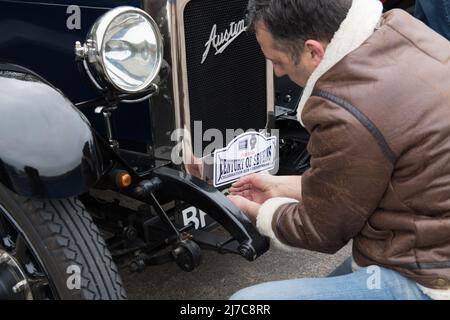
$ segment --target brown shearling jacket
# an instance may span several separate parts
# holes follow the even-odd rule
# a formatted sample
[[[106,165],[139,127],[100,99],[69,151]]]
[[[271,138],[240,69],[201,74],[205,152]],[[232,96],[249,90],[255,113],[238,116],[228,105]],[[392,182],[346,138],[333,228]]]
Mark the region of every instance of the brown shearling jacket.
[[[288,199],[271,199],[261,207],[262,216],[270,216],[271,231],[267,232],[261,222],[259,228],[283,245],[330,253],[334,253],[353,239],[353,258],[359,266],[377,265],[393,269],[429,288],[450,289],[450,43],[404,11],[394,10],[384,14],[376,29],[363,43],[340,60],[319,78],[301,113],[301,119],[311,136],[308,150],[312,156],[311,167],[302,177],[302,199],[297,203]]]

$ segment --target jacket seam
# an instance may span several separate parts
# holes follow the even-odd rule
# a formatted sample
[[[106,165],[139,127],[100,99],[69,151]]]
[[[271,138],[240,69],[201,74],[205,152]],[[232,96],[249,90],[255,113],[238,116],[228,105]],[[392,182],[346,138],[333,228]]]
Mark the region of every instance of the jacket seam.
[[[399,202],[407,209],[414,213],[417,213],[417,211],[410,206],[406,204],[401,196],[397,191],[391,180],[390,182],[390,186],[391,184],[393,194],[394,194]]]
[[[321,97],[332,102],[341,107],[348,112],[354,117],[365,127],[375,140],[388,161],[394,165],[396,161],[396,156],[390,147],[382,133],[368,117],[351,103],[328,92],[321,90],[315,90],[312,95],[315,96]]]
[[[443,63],[444,62],[440,59],[439,59],[433,55],[431,55],[420,47],[409,38],[401,32],[392,26],[388,24],[385,25],[398,34],[410,44],[420,51],[428,57],[437,61],[441,63]]]
[[[391,180],[390,182],[390,186],[392,187],[392,191],[394,195],[401,204],[402,205],[409,210],[414,213],[416,213],[416,211],[406,204],[395,188]],[[419,264],[418,262],[417,249],[417,235],[414,239],[414,246],[412,249],[414,257],[415,263],[416,268],[412,268],[404,267],[407,269],[422,269]],[[416,235],[418,234],[417,231],[416,219],[417,215],[415,214],[413,217],[414,230]]]
[[[400,264],[396,266],[398,267],[411,270],[423,270],[442,269],[446,269],[450,268],[450,260],[445,261],[427,262],[418,262],[416,258],[416,262],[414,263]]]

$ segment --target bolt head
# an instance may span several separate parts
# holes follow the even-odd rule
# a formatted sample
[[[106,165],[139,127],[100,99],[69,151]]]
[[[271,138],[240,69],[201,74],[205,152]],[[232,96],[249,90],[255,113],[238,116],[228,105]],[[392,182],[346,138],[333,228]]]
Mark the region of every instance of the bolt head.
[[[19,282],[12,288],[12,290],[14,293],[18,293],[24,291],[25,288],[27,284],[26,280],[23,280]]]
[[[2,264],[10,261],[11,259],[8,254],[4,253],[0,255],[0,264]]]
[[[286,94],[288,95],[285,95],[283,99],[285,103],[290,103],[292,100],[292,96],[290,94]]]
[[[80,59],[84,59],[85,58],[87,53],[87,49],[86,46],[81,44],[81,42],[77,41],[75,44],[75,53],[76,57]]]

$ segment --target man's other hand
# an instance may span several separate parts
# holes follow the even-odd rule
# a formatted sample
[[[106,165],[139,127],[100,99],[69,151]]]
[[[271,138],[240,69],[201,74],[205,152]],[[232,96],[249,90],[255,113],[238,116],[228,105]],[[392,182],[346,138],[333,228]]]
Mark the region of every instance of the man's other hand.
[[[256,224],[256,220],[258,213],[259,209],[261,205],[257,203],[240,196],[236,196],[230,195],[227,197],[248,217],[253,224]]]
[[[229,190],[230,194],[234,196],[240,196],[258,204],[262,204],[267,200],[274,197],[285,197],[292,198],[297,200],[301,200],[301,176],[274,176],[267,174],[253,174],[242,178],[233,184]]]

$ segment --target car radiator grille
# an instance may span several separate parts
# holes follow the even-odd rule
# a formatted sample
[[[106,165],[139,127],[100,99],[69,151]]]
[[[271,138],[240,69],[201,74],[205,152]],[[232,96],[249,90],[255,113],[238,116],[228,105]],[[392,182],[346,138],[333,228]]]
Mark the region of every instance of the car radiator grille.
[[[265,127],[267,119],[266,74],[266,62],[253,33],[243,32],[220,54],[216,54],[216,48],[211,45],[208,55],[202,64],[202,60],[206,49],[205,45],[210,38],[213,26],[216,25],[216,34],[219,35],[230,29],[230,23],[237,23],[245,18],[247,0],[190,0],[183,11],[186,49],[187,76],[189,95],[191,129],[194,133],[194,121],[202,121],[202,132],[212,128],[218,129],[225,135],[225,129],[261,129]],[[210,142],[202,142],[204,147]]]

